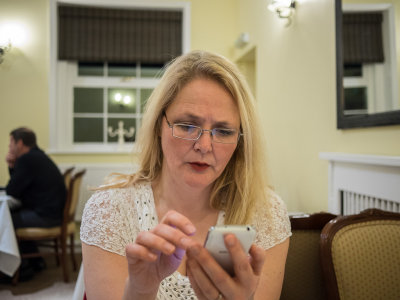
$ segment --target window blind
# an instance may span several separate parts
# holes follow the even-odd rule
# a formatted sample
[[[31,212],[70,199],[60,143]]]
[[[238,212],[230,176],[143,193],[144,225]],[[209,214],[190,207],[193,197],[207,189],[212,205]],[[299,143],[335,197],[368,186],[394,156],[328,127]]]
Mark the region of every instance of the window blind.
[[[58,59],[63,60],[69,60],[91,62],[122,62],[127,63],[139,61],[143,63],[164,63],[182,54],[182,11],[147,9],[121,9],[71,5],[58,5]]]
[[[343,58],[345,64],[374,63],[379,63],[384,61],[383,47],[382,34],[382,30],[381,26],[382,22],[382,13],[343,13]]]

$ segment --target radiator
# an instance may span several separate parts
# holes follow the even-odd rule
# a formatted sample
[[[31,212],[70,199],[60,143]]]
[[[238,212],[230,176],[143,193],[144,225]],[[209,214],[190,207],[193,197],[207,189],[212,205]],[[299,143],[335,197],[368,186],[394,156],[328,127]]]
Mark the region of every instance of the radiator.
[[[341,190],[341,214],[344,215],[356,214],[368,208],[376,208],[388,211],[395,212],[400,212],[400,203],[394,201],[378,198],[373,196],[365,195],[351,191]]]
[[[365,209],[370,208],[377,208],[394,212],[399,212],[400,200],[400,156],[386,156],[340,153],[331,153],[325,152],[320,154],[321,158],[329,161],[328,170],[328,211],[334,214],[356,214]]]

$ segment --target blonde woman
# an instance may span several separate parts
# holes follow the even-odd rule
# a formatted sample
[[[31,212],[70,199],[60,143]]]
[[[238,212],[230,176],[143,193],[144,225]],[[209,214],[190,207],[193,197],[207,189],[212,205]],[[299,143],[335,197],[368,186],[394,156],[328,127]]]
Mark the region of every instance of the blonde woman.
[[[86,205],[82,220],[81,233],[87,299],[279,299],[290,235],[290,227],[285,206],[277,195],[266,187],[264,151],[252,96],[244,79],[235,66],[223,57],[207,52],[195,51],[175,59],[167,68],[158,86],[148,100],[139,139],[141,159],[138,172],[128,176],[119,176],[117,182],[102,188],[93,195]],[[232,278],[217,263],[203,246],[208,230],[211,226],[224,224],[251,224],[257,231],[256,239],[248,254],[244,252],[235,236],[231,234],[225,235],[225,243],[233,260],[235,274]]]

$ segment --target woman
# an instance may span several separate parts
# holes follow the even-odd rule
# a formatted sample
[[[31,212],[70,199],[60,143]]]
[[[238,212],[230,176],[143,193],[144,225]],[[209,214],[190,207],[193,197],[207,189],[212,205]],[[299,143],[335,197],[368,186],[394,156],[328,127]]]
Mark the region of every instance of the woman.
[[[264,154],[253,100],[244,79],[234,65],[221,56],[205,52],[195,51],[178,58],[171,63],[148,101],[140,135],[141,157],[139,171],[131,176],[118,176],[118,182],[103,187],[93,195],[86,205],[81,226],[81,233],[87,299],[279,299],[290,234],[290,227],[285,207],[279,197],[266,187]],[[225,235],[225,243],[233,259],[235,274],[232,278],[218,265],[203,246],[209,227],[223,224],[251,224],[257,231],[256,241],[247,255],[242,249],[235,236],[231,234]]]

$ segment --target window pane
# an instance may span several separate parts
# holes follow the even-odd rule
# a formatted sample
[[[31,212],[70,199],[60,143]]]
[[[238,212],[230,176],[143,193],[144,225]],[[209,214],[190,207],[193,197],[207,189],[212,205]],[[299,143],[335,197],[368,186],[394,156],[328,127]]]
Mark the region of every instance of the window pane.
[[[133,142],[135,141],[136,131],[136,119],[134,118],[108,118],[108,142],[118,142],[119,132],[119,121],[123,122],[121,130],[123,130],[124,134],[124,141],[127,142]],[[111,128],[111,135],[110,132],[110,126]],[[116,136],[111,136],[114,135]]]
[[[360,87],[356,88],[345,88],[344,92],[345,94],[345,104],[344,106],[345,110],[367,110],[368,105],[367,104],[367,92],[366,87]]]
[[[103,113],[103,88],[74,88],[74,113]]]
[[[74,118],[74,142],[103,142],[103,118]]]
[[[141,104],[141,111],[143,114],[145,105],[153,90],[154,89],[141,89],[141,98],[140,96],[141,100],[140,102]]]
[[[360,64],[345,64],[344,67],[344,77],[361,77],[363,76],[362,71],[362,65]]]
[[[78,67],[78,76],[103,76],[104,72],[104,64],[101,62],[97,63],[93,63],[79,62]]]
[[[136,64],[113,63],[112,63],[109,63],[108,66],[108,76],[127,77],[136,77]]]
[[[140,76],[143,77],[148,77],[152,78],[157,77],[161,77],[163,73],[163,65],[161,64],[142,64],[141,67],[141,72]]]
[[[136,113],[136,89],[109,88],[108,91],[108,113]]]

